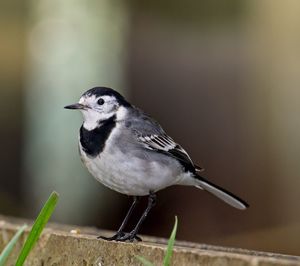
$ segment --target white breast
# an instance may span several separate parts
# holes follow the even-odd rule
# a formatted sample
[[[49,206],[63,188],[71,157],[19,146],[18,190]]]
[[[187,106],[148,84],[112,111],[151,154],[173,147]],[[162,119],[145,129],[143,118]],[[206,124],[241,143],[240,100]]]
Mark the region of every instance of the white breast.
[[[110,188],[123,194],[141,196],[148,195],[150,191],[154,192],[179,182],[183,176],[180,167],[170,167],[168,160],[164,163],[156,159],[150,159],[146,156],[134,156],[129,152],[123,153],[116,144],[117,132],[122,132],[119,130],[120,125],[118,125],[113,130],[105,145],[103,152],[98,156],[94,158],[90,158],[82,151],[82,147],[80,146],[81,157],[83,162],[93,176],[101,183]]]

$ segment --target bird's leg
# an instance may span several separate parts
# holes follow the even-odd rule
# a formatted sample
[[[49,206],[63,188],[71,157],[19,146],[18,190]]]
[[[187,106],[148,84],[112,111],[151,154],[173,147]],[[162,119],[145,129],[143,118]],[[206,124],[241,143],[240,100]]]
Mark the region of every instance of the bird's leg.
[[[137,236],[137,234],[141,226],[148,214],[152,208],[156,203],[156,195],[152,192],[150,192],[148,199],[148,203],[147,207],[135,227],[130,233],[126,233],[121,237],[115,240],[120,241],[124,241],[128,240],[132,242],[135,239],[139,241],[141,241],[141,238]]]
[[[123,231],[133,211],[138,203],[140,199],[140,197],[134,196],[133,199],[134,199],[132,204],[127,213],[121,225],[116,233],[116,234],[111,237],[109,237],[99,236],[98,239],[100,238],[106,240],[117,240],[125,235],[125,233]]]

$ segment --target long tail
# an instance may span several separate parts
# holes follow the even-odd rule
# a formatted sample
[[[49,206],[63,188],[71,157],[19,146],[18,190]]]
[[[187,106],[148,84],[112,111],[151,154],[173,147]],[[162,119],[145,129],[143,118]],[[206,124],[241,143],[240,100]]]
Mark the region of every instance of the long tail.
[[[202,177],[198,175],[194,176],[197,180],[198,185],[195,187],[197,187],[204,190],[209,192],[233,207],[234,207],[241,210],[245,210],[245,209],[250,206],[244,201],[230,192],[216,185]]]

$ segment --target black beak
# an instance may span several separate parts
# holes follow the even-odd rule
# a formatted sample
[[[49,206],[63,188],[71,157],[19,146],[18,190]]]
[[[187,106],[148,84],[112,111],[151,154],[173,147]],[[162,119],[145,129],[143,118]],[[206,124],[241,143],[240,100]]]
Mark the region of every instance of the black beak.
[[[75,109],[73,110],[80,109],[84,109],[85,107],[85,106],[79,103],[75,103],[75,104],[68,105],[63,108],[68,109]]]

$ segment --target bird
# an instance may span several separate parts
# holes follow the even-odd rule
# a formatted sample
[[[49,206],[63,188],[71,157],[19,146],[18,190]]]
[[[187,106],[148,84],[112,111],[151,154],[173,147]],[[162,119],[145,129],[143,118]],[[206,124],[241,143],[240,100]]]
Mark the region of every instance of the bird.
[[[138,233],[145,219],[156,202],[156,192],[173,185],[193,186],[210,193],[235,208],[243,211],[249,206],[245,201],[210,181],[201,174],[204,169],[194,163],[188,153],[165,132],[158,122],[143,111],[130,103],[117,91],[107,87],[95,87],[84,92],[77,103],[66,106],[63,108],[82,111],[83,121],[79,131],[79,151],[82,162],[95,179],[107,187],[117,192],[133,197],[133,201],[121,225],[115,234],[110,237],[101,236],[97,237],[105,240],[126,241],[141,241]],[[124,231],[129,219],[142,196],[148,196],[147,206],[134,228],[129,232]]]

